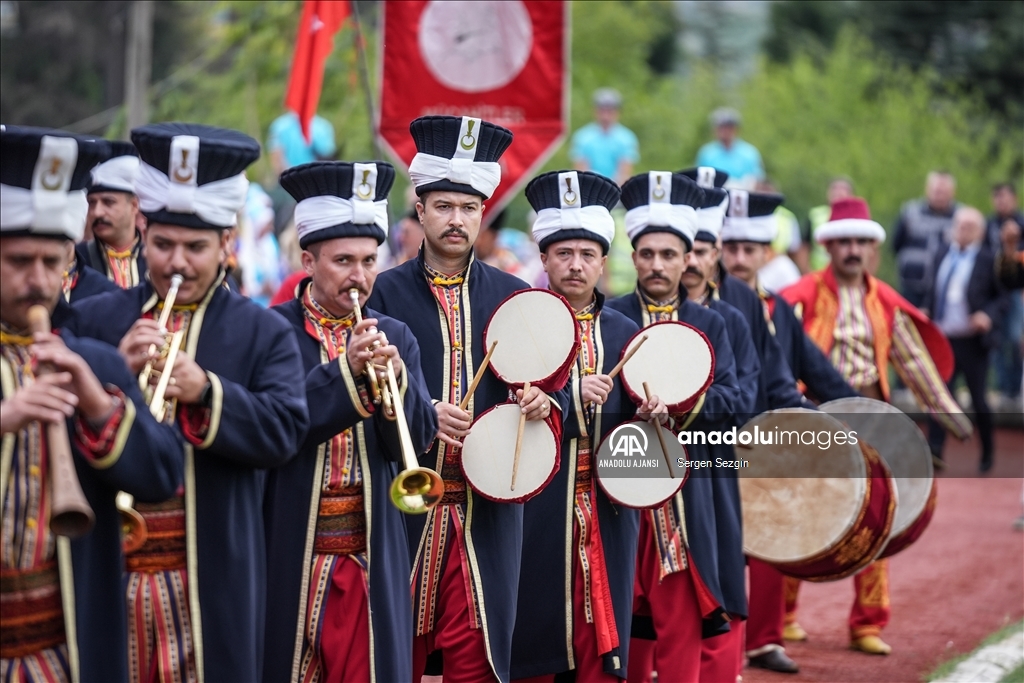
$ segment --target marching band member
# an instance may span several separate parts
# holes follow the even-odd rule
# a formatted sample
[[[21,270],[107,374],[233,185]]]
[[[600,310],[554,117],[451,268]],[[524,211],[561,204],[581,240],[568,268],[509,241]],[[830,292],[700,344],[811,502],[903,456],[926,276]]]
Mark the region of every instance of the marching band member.
[[[795,378],[803,383],[811,394],[821,401],[858,396],[807,336],[788,303],[759,285],[758,271],[770,257],[769,247],[779,228],[774,213],[782,198],[778,195],[749,193],[747,197],[747,216],[726,216],[721,231],[722,261],[730,275],[744,281],[760,298],[771,333],[780,344],[785,359]],[[750,598],[749,603],[749,616],[746,626],[746,655],[751,666],[787,673],[797,673],[800,667],[784,652],[783,635],[785,610],[784,577],[778,570],[755,558],[748,556]]]
[[[358,289],[360,302],[369,297],[377,275],[377,249],[388,233],[387,198],[396,173],[388,163],[315,162],[291,168],[281,175],[280,184],[297,200],[296,225],[306,274],[295,298],[274,308],[294,326],[307,375],[305,384],[311,424],[298,458],[270,472],[264,506],[267,530],[268,578],[264,681],[412,681],[412,610],[409,594],[410,562],[403,515],[390,501],[389,489],[402,459],[397,428],[373,402],[364,367],[390,357],[403,390],[403,403],[416,453],[424,453],[437,432],[436,415],[420,369],[418,344],[406,324],[366,309],[357,324],[350,292]]]
[[[446,491],[441,503],[426,515],[407,518],[411,554],[414,558],[413,582],[414,612],[414,680],[424,672],[429,654],[439,650],[446,682],[508,680],[518,588],[522,537],[522,505],[490,502],[467,488],[460,466],[461,441],[469,432],[472,416],[509,399],[509,387],[486,372],[465,412],[457,406],[484,356],[482,332],[492,312],[511,294],[528,287],[525,282],[473,259],[472,248],[480,229],[484,204],[500,182],[499,158],[512,141],[511,131],[473,117],[429,116],[414,120],[409,127],[418,151],[409,170],[418,195],[417,211],[426,236],[419,257],[380,274],[367,306],[407,324],[420,344],[422,369],[439,419],[437,443],[420,461],[442,475]],[[524,397],[519,389],[516,395],[528,420],[551,419],[561,423],[559,405],[534,386]]]
[[[889,400],[888,367],[890,363],[917,399],[952,434],[964,440],[971,435],[972,425],[950,394],[942,378],[952,372],[952,353],[947,339],[925,316],[890,287],[866,272],[865,264],[885,235],[884,229],[871,219],[867,203],[859,197],[834,202],[830,219],[815,230],[815,239],[831,253],[831,264],[822,270],[807,275],[781,293],[801,318],[806,332],[853,388],[863,395],[880,400]],[[886,655],[892,648],[879,637],[890,616],[887,559],[873,563],[854,576],[855,598],[849,621],[852,648],[868,653]],[[796,593],[797,582],[787,579],[787,622],[795,623]]]
[[[725,627],[725,601],[720,581],[718,535],[713,481],[706,471],[691,472],[681,492],[659,509],[642,512],[629,669],[629,682],[649,681],[654,669],[663,681],[694,681],[699,680],[703,634],[715,634]],[[701,210],[706,195],[690,180],[676,174],[657,171],[632,177],[623,187],[623,203],[627,207],[626,224],[634,248],[633,261],[638,273],[637,291],[609,302],[609,307],[618,310],[643,327],[666,320],[686,322],[702,332],[714,348],[714,377],[697,411],[674,417],[677,427],[693,430],[724,428],[743,401],[740,395],[732,346],[721,313],[691,301],[680,281],[700,226],[709,219],[706,213],[717,213],[720,224],[724,194],[711,210]],[[687,447],[690,459],[708,459],[708,445],[698,444]]]
[[[742,311],[721,296],[721,288],[714,283],[721,270],[717,245],[728,198],[726,191],[718,188],[704,188],[704,204],[699,213],[700,224],[681,279],[690,299],[717,312],[722,316],[735,358],[738,393],[732,424],[740,427],[753,415],[766,409],[766,398],[777,394],[768,392],[767,367],[755,344],[747,300],[740,296],[732,298],[748,309]],[[734,682],[742,669],[742,620],[747,619],[746,566],[742,548],[742,523],[737,474],[733,469],[713,468],[711,472],[717,528],[720,576],[725,608],[732,620],[729,630],[705,639],[702,644],[700,681]],[[725,444],[709,446],[712,455],[728,460],[735,458],[733,446]],[[730,283],[738,295],[745,294]],[[791,394],[800,399],[794,387]]]
[[[117,490],[126,490],[142,500],[160,500],[172,494],[182,478],[181,440],[174,430],[160,425],[149,415],[137,385],[113,348],[90,339],[78,339],[64,330],[58,335],[28,332],[30,306],[41,305],[59,321],[67,305],[62,299],[62,276],[76,239],[82,236],[86,209],[85,188],[88,168],[100,159],[107,142],[74,137],[59,131],[6,126],[0,134],[0,209],[0,377],[2,381],[0,488],[3,528],[0,558],[3,579],[0,585],[0,679],[7,681],[126,681],[125,620],[119,511],[114,504]],[[67,483],[54,481],[60,445],[51,440],[49,426],[67,426],[78,480],[96,519],[91,532],[72,541],[51,531],[51,517],[59,511],[56,498],[67,491]],[[37,375],[41,363],[53,365],[55,374]]]
[[[79,333],[116,344],[132,371],[138,374],[166,342],[157,318],[165,305],[172,305],[167,325],[171,332],[181,331],[183,346],[169,375],[167,419],[175,422],[186,439],[184,486],[175,496],[157,505],[136,505],[148,528],[158,531],[127,557],[129,670],[131,681],[187,681],[258,680],[262,660],[266,561],[262,508],[266,469],[281,465],[294,456],[309,424],[303,388],[296,380],[304,375],[294,332],[288,322],[224,287],[222,257],[248,185],[243,170],[260,156],[258,143],[239,132],[195,124],[165,123],[142,126],[131,133],[141,157],[137,186],[140,205],[149,222],[145,237],[149,278],[137,287],[91,297],[76,304],[75,326]],[[155,383],[167,360],[157,357],[149,380]],[[167,301],[175,274],[183,278],[173,303]]]
[[[513,643],[513,679],[553,680],[555,674],[574,670],[577,681],[617,681],[626,677],[628,644],[639,520],[638,510],[614,506],[597,484],[596,475],[597,446],[607,433],[635,414],[661,413],[667,419],[667,409],[655,395],[637,407],[622,388],[621,381],[608,376],[638,326],[619,312],[604,308],[605,296],[597,289],[615,228],[610,211],[619,201],[620,189],[606,177],[585,171],[548,172],[531,180],[525,194],[538,216],[532,229],[552,291],[565,297],[575,312],[581,340],[570,380],[571,398],[561,442],[559,469],[545,490],[525,504],[521,585]]]
[[[134,146],[128,141],[109,141],[110,155],[90,171],[91,180],[88,190],[89,211],[86,223],[92,232],[93,239],[76,245],[77,263],[95,269],[122,290],[134,287],[145,280],[147,270],[143,239],[138,227],[140,208],[135,186],[140,162]]]

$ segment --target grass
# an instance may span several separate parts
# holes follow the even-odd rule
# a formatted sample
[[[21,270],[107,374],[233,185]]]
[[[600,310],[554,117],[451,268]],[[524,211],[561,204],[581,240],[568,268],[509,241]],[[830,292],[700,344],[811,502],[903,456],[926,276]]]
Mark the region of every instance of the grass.
[[[923,677],[923,681],[932,681],[948,676],[958,664],[972,656],[976,652],[985,647],[1002,641],[1012,634],[1024,630],[1024,621],[1019,621],[1008,625],[987,637],[972,651],[955,657],[940,664],[935,670]],[[1024,663],[1013,671],[1008,673],[1002,680],[1003,683],[1024,683]]]

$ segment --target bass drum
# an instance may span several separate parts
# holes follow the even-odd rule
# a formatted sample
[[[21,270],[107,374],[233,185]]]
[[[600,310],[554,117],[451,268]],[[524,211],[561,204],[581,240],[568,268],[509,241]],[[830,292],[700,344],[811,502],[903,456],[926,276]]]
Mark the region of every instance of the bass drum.
[[[760,414],[745,425],[739,436],[736,457],[748,461],[739,478],[742,507],[744,549],[747,554],[768,563],[786,575],[810,581],[832,581],[851,576],[877,558],[889,537],[897,507],[895,484],[880,454],[863,440],[851,445],[844,437],[837,443],[834,435],[850,431],[827,413],[803,409],[781,409]]]
[[[514,452],[521,411],[518,402],[496,405],[474,419],[470,432],[463,441],[461,462],[462,470],[468,484],[483,497],[496,502],[522,503],[538,494],[555,475],[559,461],[559,443],[556,435],[546,420],[526,421],[524,430],[519,464],[513,485]]]
[[[899,502],[889,539],[879,558],[889,557],[908,547],[922,535],[933,515],[936,499],[936,486],[930,449],[920,429],[906,414],[888,403],[867,398],[854,397],[835,400],[821,405],[820,410],[829,413],[857,432],[858,436],[874,446],[885,461],[895,480]]]

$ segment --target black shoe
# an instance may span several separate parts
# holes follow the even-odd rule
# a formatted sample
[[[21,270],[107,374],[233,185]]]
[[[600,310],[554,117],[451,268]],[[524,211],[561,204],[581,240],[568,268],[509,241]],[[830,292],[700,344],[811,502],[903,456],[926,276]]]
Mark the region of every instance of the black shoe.
[[[982,456],[979,466],[979,472],[984,473],[989,472],[992,468],[994,463],[994,459],[992,455],[988,455],[986,456]]]
[[[760,668],[782,673],[790,673],[794,674],[799,672],[799,666],[780,649],[773,649],[765,653],[755,656],[749,658],[748,662],[750,667]]]

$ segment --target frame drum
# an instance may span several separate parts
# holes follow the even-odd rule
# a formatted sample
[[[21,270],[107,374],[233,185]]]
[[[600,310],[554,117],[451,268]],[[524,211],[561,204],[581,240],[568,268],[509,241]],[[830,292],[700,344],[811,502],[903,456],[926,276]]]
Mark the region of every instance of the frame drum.
[[[936,487],[930,450],[921,431],[909,417],[897,408],[887,403],[867,398],[853,397],[826,402],[819,408],[843,421],[863,439],[875,447],[890,469],[895,480],[899,503],[889,539],[879,558],[889,557],[904,549],[917,540],[927,527],[933,514],[936,497]]]
[[[811,581],[833,581],[852,575],[874,560],[888,540],[896,510],[895,485],[882,458],[866,441],[835,443],[834,434],[849,431],[837,420],[826,413],[798,408],[769,411],[750,420],[741,431],[750,433],[754,441],[736,447],[736,454],[750,462],[738,479],[742,504],[744,552],[777,568],[783,574]],[[822,448],[817,436],[825,432],[830,434],[827,448]]]
[[[715,361],[713,350],[707,337],[693,326],[678,321],[662,321],[642,329],[633,336],[623,350],[622,358],[646,334],[648,339],[625,364],[621,373],[622,384],[629,396],[638,403],[646,399],[642,385],[647,382],[651,392],[662,400],[673,414],[689,412],[713,381]]]
[[[602,442],[597,452],[596,471],[599,484],[611,501],[626,507],[642,509],[659,507],[674,496],[684,485],[688,471],[687,467],[673,467],[674,478],[670,476],[654,425],[645,420],[635,419],[623,423],[610,432]],[[617,477],[602,476],[602,472],[613,472],[613,467],[601,465],[602,461],[616,461],[636,464],[637,456],[624,457],[618,453],[617,443],[622,437],[639,436],[639,444],[646,444],[644,460],[657,467],[641,468],[629,467],[630,471],[645,475]],[[668,427],[661,427],[670,463],[676,463],[680,457],[685,461],[688,453]]]
[[[559,464],[559,443],[547,420],[526,421],[515,488],[511,488],[516,440],[521,412],[519,403],[498,404],[481,414],[473,422],[470,433],[463,441],[461,462],[462,470],[467,482],[479,495],[496,502],[522,503],[533,497],[553,478]]]
[[[521,387],[528,382],[546,392],[557,391],[565,385],[579,346],[579,330],[573,309],[564,298],[548,290],[528,289],[513,293],[498,306],[488,322],[483,335],[484,347],[488,349],[494,340],[500,341],[489,363],[493,371],[506,384]]]

